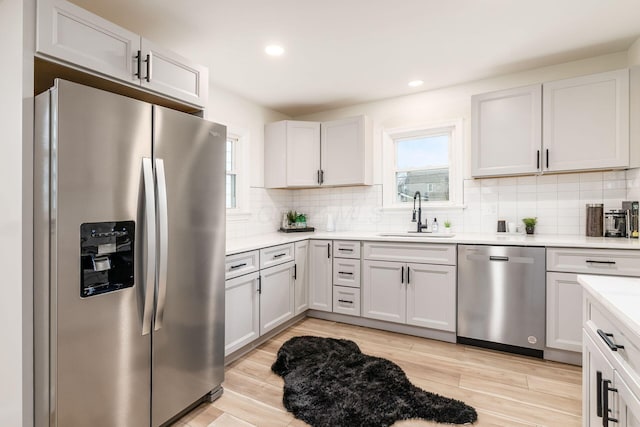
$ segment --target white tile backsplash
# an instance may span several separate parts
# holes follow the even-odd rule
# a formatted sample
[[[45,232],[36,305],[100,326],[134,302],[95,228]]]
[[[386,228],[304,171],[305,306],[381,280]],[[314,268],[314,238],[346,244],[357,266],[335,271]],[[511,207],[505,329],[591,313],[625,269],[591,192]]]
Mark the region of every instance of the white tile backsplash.
[[[423,222],[425,215],[430,224],[435,216],[442,228],[446,219],[452,221],[452,232],[496,232],[498,218],[514,223],[523,229],[521,219],[525,217],[538,217],[537,234],[584,234],[587,203],[605,203],[605,210],[620,208],[622,200],[640,200],[640,168],[623,171],[596,172],[486,179],[465,179],[463,189],[465,209],[423,209]],[[333,216],[336,231],[402,231],[412,229],[416,224],[411,222],[411,208],[396,210],[382,208],[382,185],[375,185],[366,187],[350,187],[289,190],[271,190],[260,188],[250,188],[249,220],[227,220],[227,234],[230,239],[274,232],[279,228],[283,212],[292,209],[305,213],[309,226],[325,231],[328,214]]]

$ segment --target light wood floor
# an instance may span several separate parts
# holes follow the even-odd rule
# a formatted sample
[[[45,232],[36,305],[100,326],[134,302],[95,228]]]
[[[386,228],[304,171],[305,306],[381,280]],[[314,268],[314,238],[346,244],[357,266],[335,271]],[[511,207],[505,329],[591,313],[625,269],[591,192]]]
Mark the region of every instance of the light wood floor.
[[[581,425],[581,371],[579,367],[487,350],[321,320],[308,318],[278,335],[247,355],[228,366],[225,374],[224,395],[212,404],[203,404],[177,422],[176,427],[303,426],[308,424],[295,419],[282,405],[283,380],[271,372],[270,367],[280,346],[292,336],[307,335],[350,339],[356,342],[364,353],[389,359],[400,365],[414,384],[426,390],[463,401],[476,408],[479,415],[476,426],[533,426],[568,427]],[[419,420],[405,420],[394,426],[443,426],[436,423]]]

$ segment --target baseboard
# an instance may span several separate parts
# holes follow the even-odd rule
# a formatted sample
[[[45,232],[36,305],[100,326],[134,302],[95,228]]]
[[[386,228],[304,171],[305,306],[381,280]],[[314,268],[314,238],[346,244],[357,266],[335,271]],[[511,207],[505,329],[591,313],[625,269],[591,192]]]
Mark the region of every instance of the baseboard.
[[[562,350],[547,348],[547,346],[544,350],[544,359],[547,360],[580,366],[582,365],[582,352],[577,352]]]

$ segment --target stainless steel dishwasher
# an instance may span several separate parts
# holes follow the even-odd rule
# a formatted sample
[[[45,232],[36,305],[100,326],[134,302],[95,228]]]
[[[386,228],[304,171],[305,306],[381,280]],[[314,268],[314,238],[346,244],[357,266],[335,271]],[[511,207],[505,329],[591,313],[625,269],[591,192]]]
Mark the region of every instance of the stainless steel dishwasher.
[[[458,304],[457,339],[459,343],[475,345],[538,357],[542,357],[545,344],[545,248],[540,247],[464,245],[458,245]]]

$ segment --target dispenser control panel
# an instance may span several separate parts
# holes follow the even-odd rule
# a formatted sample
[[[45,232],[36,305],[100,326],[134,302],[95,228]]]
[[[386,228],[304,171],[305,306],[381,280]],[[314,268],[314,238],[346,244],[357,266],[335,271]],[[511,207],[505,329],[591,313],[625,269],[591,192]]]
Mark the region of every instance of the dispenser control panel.
[[[112,221],[114,222],[82,223],[80,233],[81,265],[81,276],[80,297],[85,298],[134,286],[134,261],[135,225],[134,221]]]

